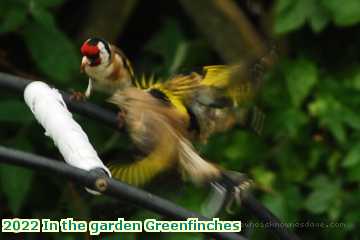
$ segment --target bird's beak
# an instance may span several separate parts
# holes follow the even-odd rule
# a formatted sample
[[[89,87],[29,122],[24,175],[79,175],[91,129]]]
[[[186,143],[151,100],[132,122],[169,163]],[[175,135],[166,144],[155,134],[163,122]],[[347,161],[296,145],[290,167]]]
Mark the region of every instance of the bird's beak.
[[[80,71],[82,74],[85,70],[85,67],[88,65],[90,65],[90,61],[89,60],[85,55],[82,59],[82,61],[80,67]]]

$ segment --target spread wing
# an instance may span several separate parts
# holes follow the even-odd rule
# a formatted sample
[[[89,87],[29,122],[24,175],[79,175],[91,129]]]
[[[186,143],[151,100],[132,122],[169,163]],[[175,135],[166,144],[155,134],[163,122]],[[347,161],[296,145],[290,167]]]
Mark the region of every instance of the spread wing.
[[[136,145],[146,156],[133,163],[126,165],[120,163],[112,164],[109,167],[114,177],[122,181],[139,186],[145,184],[164,171],[179,164],[182,170],[195,182],[201,182],[218,174],[218,169],[200,157],[187,139],[186,122],[181,114],[174,107],[165,105],[160,101],[147,92],[136,88],[132,88],[124,91],[118,92],[109,100],[114,103],[126,111],[126,123],[132,139]]]

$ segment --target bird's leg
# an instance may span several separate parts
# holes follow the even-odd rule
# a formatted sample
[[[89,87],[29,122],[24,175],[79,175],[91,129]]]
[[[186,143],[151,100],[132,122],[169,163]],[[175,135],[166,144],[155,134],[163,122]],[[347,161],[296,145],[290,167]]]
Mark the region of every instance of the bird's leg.
[[[251,189],[253,182],[252,180],[248,178],[245,174],[233,171],[224,171],[223,174],[223,184],[225,184],[225,188],[229,191],[229,196],[228,201],[226,205],[226,210],[229,214],[233,214],[234,213],[233,208],[235,204],[237,207],[241,206],[242,201],[247,195]]]
[[[219,179],[211,183],[212,193],[208,200],[207,204],[203,208],[203,213],[209,217],[214,217],[220,214],[223,208],[230,214],[234,213],[233,209],[234,205],[240,206],[242,199],[244,199],[251,188],[252,182],[246,175],[238,172],[232,171],[224,171]]]
[[[90,78],[89,77],[88,84],[86,91],[84,93],[82,92],[71,90],[72,94],[70,96],[70,100],[80,101],[84,101],[88,98],[90,97],[92,89],[93,82],[94,81]]]
[[[119,129],[123,128],[125,125],[126,111],[124,109],[120,109],[118,113],[117,114],[117,125]]]
[[[72,101],[85,101],[87,98],[85,94],[85,93],[78,91],[71,90],[71,93],[69,99]]]

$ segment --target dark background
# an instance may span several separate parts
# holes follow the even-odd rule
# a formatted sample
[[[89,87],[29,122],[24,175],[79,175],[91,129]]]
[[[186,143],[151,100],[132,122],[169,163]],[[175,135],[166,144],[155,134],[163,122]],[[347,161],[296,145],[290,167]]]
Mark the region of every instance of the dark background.
[[[250,131],[238,128],[212,137],[206,146],[199,146],[200,154],[225,168],[247,173],[255,182],[254,192],[259,199],[286,223],[333,224],[326,227],[311,227],[294,229],[304,239],[358,239],[360,212],[360,117],[358,113],[360,104],[360,0],[287,0],[265,1],[201,0],[151,1],[129,0],[86,1],[54,0],[0,0],[0,71],[34,79],[39,79],[66,90],[85,90],[87,78],[79,73],[80,57],[79,49],[83,41],[92,36],[101,36],[123,49],[133,63],[136,72],[163,78],[179,73],[187,72],[205,65],[230,63],[261,57],[270,52],[275,60],[273,66],[267,69],[257,105],[267,114],[263,133],[260,137]],[[83,189],[57,176],[0,164],[0,216],[10,218],[49,218],[53,220],[70,217],[80,220],[115,220],[119,217],[136,220],[152,217],[160,217],[124,202],[120,202],[104,197],[95,198],[84,193]],[[1,90],[0,101],[0,144],[59,159],[60,154],[26,107],[20,96]],[[76,116],[104,161],[131,159],[131,143],[127,136],[116,132],[91,120]],[[208,190],[194,187],[191,183],[183,183],[174,170],[161,176],[145,189],[199,212]],[[37,239],[93,239],[85,234],[17,234],[16,238]],[[137,235],[135,239],[202,239],[201,234],[143,234]],[[249,239],[270,239],[274,238],[264,228],[246,229]],[[258,222],[244,210],[237,210],[234,216],[224,215],[224,219],[239,219],[245,222]],[[134,239],[134,234],[107,234],[101,239]],[[107,107],[102,94],[90,100]],[[0,234],[5,239],[13,239],[13,235]]]

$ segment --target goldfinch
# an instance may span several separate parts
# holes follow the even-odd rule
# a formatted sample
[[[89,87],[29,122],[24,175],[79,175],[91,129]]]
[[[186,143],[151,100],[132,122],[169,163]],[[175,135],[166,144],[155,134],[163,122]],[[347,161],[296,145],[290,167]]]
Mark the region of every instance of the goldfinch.
[[[123,90],[119,90],[108,100],[126,111],[125,119],[125,123],[132,139],[135,144],[146,156],[133,163],[129,164],[116,163],[110,164],[109,168],[112,173],[113,177],[133,185],[141,186],[150,181],[162,172],[171,168],[179,167],[184,177],[188,177],[196,184],[203,184],[220,177],[221,173],[219,169],[212,164],[206,161],[198,155],[188,138],[187,122],[186,115],[184,115],[174,106],[160,98],[156,98],[150,93],[135,87],[130,87]]]
[[[85,72],[89,77],[89,84],[85,94],[88,98],[90,96],[93,84],[95,89],[106,92],[110,94],[114,93],[116,90],[125,88],[131,86],[134,79],[134,72],[128,59],[120,49],[100,38],[91,38],[86,40],[81,47],[82,60],[80,68],[80,72]]]
[[[198,155],[190,142],[198,139],[204,143],[211,134],[227,130],[235,124],[239,119],[236,109],[244,104],[254,96],[257,86],[242,72],[245,68],[241,66],[213,66],[205,67],[203,73],[192,73],[188,75],[178,75],[164,82],[141,79],[136,81],[130,62],[122,52],[114,46],[99,38],[89,38],[81,47],[82,59],[81,68],[90,78],[88,88],[86,92],[87,97],[91,90],[91,83],[94,82],[94,87],[114,95],[109,100],[118,106],[124,114],[122,116],[132,140],[145,157],[139,159],[134,163],[126,165],[119,163],[112,163],[109,167],[114,177],[122,181],[139,186],[143,185],[162,172],[174,166],[179,165],[182,173],[196,183],[204,183],[208,179],[215,179],[220,176],[220,170],[212,164],[207,162]]]

